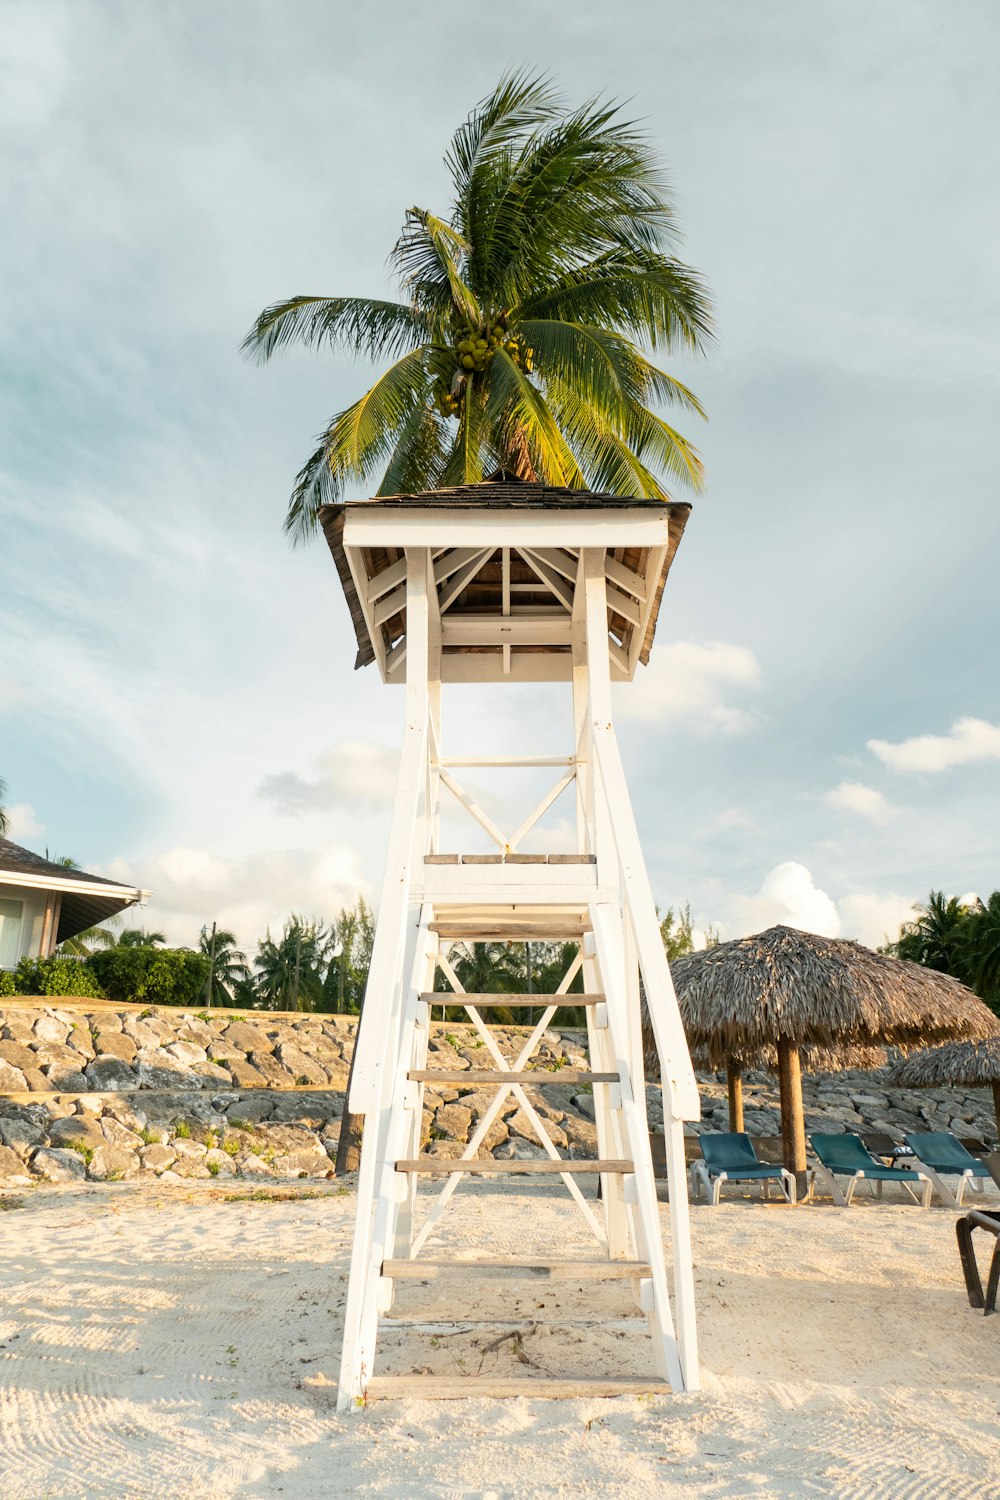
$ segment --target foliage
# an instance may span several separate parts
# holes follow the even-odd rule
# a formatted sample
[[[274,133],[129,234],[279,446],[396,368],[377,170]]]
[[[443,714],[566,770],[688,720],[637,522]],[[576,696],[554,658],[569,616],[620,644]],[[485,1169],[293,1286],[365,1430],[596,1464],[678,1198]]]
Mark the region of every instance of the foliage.
[[[50,958],[21,958],[13,975],[15,993],[26,995],[102,997],[104,992],[99,980],[86,963],[77,958],[57,955]]]
[[[120,925],[120,917],[108,918],[108,925],[104,927],[90,927],[62,941],[56,951],[62,955],[77,957],[87,957],[96,949],[114,946],[116,942],[114,928]]]
[[[14,976],[9,970],[0,970],[0,997],[11,996],[16,993],[16,989],[14,980]]]
[[[0,838],[6,838],[8,834],[10,825],[9,816],[4,807],[4,801],[7,791],[7,785],[4,779],[0,777]]]
[[[236,988],[241,982],[250,979],[250,971],[245,953],[237,948],[235,934],[229,930],[216,928],[213,932],[203,925],[199,940],[199,949],[209,963],[209,972],[206,981],[205,1003],[209,1005],[218,1004],[236,1004]]]
[[[338,916],[331,924],[327,947],[328,967],[323,986],[322,1009],[340,1014],[359,1014],[363,1004],[375,933],[375,915],[362,896],[353,908],[342,908]]]
[[[953,976],[969,986],[989,1005],[1000,1014],[1000,892],[994,891],[985,903],[979,900],[965,906],[957,899],[932,890],[926,906],[916,905],[914,918],[903,924],[897,939],[879,950]]]
[[[558,485],[667,498],[660,474],[698,488],[703,470],[693,446],[651,409],[673,403],[703,416],[695,395],[645,357],[641,348],[698,351],[709,337],[709,305],[699,277],[670,253],[677,231],[663,179],[648,142],[614,105],[598,100],[568,111],[545,80],[518,73],[507,75],[460,127],[445,158],[455,194],[448,219],[417,207],[409,209],[390,260],[406,301],[300,295],[265,308],[244,342],[244,350],[262,362],[289,345],[340,347],[365,360],[391,361],[374,385],[353,405],[335,415],[296,479],[285,526],[297,541],[314,532],[318,507],[368,483],[381,469],[380,495],[479,481],[496,469]]]
[[[195,1006],[203,992],[208,974],[208,960],[201,954],[185,948],[156,948],[149,946],[123,946],[119,944],[102,952],[94,953],[84,962],[103,987],[109,999],[122,1002],[145,1002],[152,1005]]]
[[[302,916],[293,914],[286,923],[281,938],[275,942],[268,929],[260,944],[255,964],[254,985],[255,989],[254,1008],[277,1010],[313,1010],[322,997],[326,953],[329,942],[329,932],[316,921],[306,922]]]
[[[116,945],[122,948],[129,948],[162,947],[166,941],[165,935],[158,931],[148,931],[139,926],[134,928],[126,928],[117,936]]]
[[[660,933],[668,961],[678,958],[694,951],[693,927],[690,906],[687,902],[683,908],[678,907],[676,913],[673,907],[668,907],[665,914],[660,918]]]

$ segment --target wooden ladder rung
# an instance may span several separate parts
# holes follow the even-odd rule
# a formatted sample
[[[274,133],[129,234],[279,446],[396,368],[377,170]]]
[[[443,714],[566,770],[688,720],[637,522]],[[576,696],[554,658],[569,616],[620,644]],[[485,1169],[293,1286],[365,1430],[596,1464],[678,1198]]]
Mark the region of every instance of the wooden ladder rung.
[[[522,992],[514,993],[460,993],[450,991],[446,992],[423,992],[420,997],[422,1001],[435,1006],[461,1007],[472,1006],[479,1008],[490,1006],[501,1006],[505,1008],[520,1008],[545,1009],[552,1006],[567,1007],[589,1007],[605,1003],[606,996],[602,993],[574,994],[526,994]]]
[[[567,940],[579,939],[591,930],[589,920],[560,917],[536,921],[493,920],[485,917],[476,920],[446,919],[429,923],[427,928],[437,936],[455,941],[460,940],[484,941]]]
[[[518,1259],[478,1258],[469,1260],[419,1259],[388,1259],[383,1262],[382,1274],[389,1279],[435,1280],[456,1273],[468,1273],[484,1279],[497,1279],[594,1280],[609,1280],[627,1277],[650,1277],[651,1271],[648,1263],[631,1260],[582,1261],[570,1259]]]
[[[670,1385],[657,1375],[575,1378],[562,1376],[540,1377],[453,1376],[389,1375],[372,1376],[367,1383],[366,1401],[389,1399],[476,1399],[524,1397],[546,1399],[609,1398],[652,1394],[670,1395]]]
[[[424,1156],[414,1159],[398,1160],[395,1164],[396,1172],[434,1176],[445,1176],[459,1172],[477,1175],[574,1173],[626,1175],[635,1172],[632,1161],[619,1159],[499,1159],[488,1157],[465,1160]]]
[[[407,1075],[409,1080],[426,1083],[507,1084],[553,1085],[561,1083],[570,1084],[595,1083],[619,1083],[620,1075],[616,1072],[584,1072],[566,1068],[550,1071],[541,1069],[516,1072],[512,1071],[501,1072],[495,1071],[428,1069],[410,1071]]]

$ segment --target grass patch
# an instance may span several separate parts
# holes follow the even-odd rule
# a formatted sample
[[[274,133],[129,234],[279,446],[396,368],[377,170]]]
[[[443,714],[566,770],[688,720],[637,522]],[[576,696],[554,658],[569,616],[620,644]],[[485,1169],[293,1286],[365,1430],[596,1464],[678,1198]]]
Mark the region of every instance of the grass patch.
[[[269,1190],[258,1188],[246,1193],[234,1193],[224,1194],[223,1202],[264,1202],[268,1203],[283,1202],[297,1202],[302,1200],[319,1198],[327,1195],[315,1190],[305,1190],[296,1192],[280,1190]]]
[[[174,1133],[176,1138],[181,1139],[187,1139],[191,1138],[191,1128],[187,1121],[180,1119],[174,1120]]]
[[[25,1202],[23,1198],[8,1196],[0,1196],[0,1212],[8,1212],[23,1208],[25,1206]]]
[[[227,1153],[230,1157],[234,1157],[238,1155],[241,1149],[241,1143],[234,1137],[227,1136],[223,1141],[221,1149]]]
[[[218,1162],[207,1163],[207,1166],[209,1173],[212,1177],[216,1177],[220,1174],[221,1167]]]
[[[90,1165],[94,1156],[94,1149],[81,1141],[70,1140],[65,1142],[65,1147],[72,1150],[81,1155],[87,1165]]]

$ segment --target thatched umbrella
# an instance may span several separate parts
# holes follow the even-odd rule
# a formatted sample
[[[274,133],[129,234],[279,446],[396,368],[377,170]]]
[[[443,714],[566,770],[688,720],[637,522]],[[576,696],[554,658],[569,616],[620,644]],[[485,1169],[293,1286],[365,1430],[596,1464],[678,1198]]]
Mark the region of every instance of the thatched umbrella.
[[[976,1039],[1000,1035],[1000,1020],[969,990],[955,979],[918,965],[879,954],[855,942],[827,938],[778,925],[762,933],[724,943],[673,961],[670,965],[690,1046],[706,1054],[712,1067],[738,1066],[772,1046],[777,1053],[785,1164],[804,1186],[806,1165],[801,1083],[801,1047],[849,1048],[890,1045],[910,1047],[931,1041]]]
[[[995,1037],[976,1042],[955,1042],[935,1049],[919,1052],[892,1067],[886,1081],[894,1086],[907,1088],[940,1086],[963,1087],[992,1087],[996,1120],[997,1138],[1000,1139],[1000,1040]]]

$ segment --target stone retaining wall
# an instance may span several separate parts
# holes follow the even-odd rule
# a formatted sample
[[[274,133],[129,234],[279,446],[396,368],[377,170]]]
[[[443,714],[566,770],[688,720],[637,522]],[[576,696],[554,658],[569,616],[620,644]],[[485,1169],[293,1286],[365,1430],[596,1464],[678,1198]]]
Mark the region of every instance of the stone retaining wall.
[[[167,1182],[196,1177],[323,1177],[332,1175],[357,1018],[255,1012],[154,1010],[53,1000],[0,1007],[0,1185],[21,1186],[42,1181],[117,1180],[152,1174]],[[993,1102],[986,1091],[886,1089],[878,1071],[807,1075],[803,1080],[807,1130],[952,1130],[961,1135],[994,1138]],[[597,1155],[592,1092],[587,1085],[558,1083],[560,1070],[587,1068],[582,1032],[549,1030],[532,1061],[547,1082],[527,1092],[558,1148],[577,1158]],[[424,1147],[435,1156],[459,1156],[496,1093],[491,1087],[451,1085],[425,1091]],[[429,1066],[464,1071],[491,1067],[489,1053],[470,1025],[442,1023],[432,1026]],[[511,1096],[487,1132],[482,1147],[500,1160],[543,1156],[524,1112]],[[776,1134],[780,1128],[776,1080],[764,1072],[744,1078],[746,1125],[751,1134]],[[715,1075],[700,1075],[703,1118],[692,1131],[728,1129],[724,1081]],[[494,1032],[504,1055],[512,1061],[528,1035],[524,1028],[506,1027]],[[650,1125],[663,1124],[659,1088],[647,1089]]]

